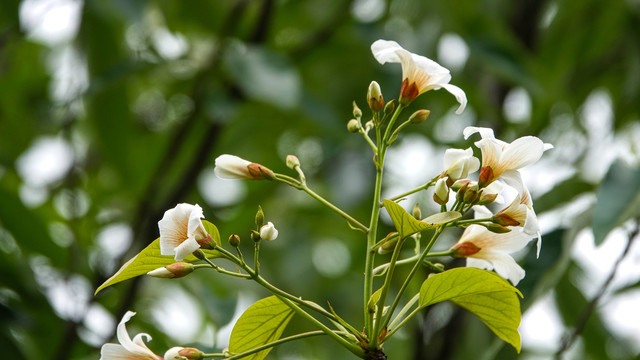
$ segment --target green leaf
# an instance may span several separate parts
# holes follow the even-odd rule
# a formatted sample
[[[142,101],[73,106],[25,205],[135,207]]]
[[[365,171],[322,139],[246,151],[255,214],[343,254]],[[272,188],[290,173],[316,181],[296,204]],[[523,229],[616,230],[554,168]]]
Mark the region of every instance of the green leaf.
[[[174,256],[170,255],[160,255],[159,237],[139,253],[124,264],[117,272],[98,287],[94,294],[95,295],[103,289],[107,287],[125,280],[141,275],[158,268],[174,263]],[[205,220],[202,220],[205,229],[212,237],[217,245],[221,244],[219,232],[215,225]],[[214,258],[221,257],[220,252],[213,250],[202,250],[208,258]],[[182,261],[189,262],[194,262],[199,260],[193,255],[189,255]]]
[[[518,290],[496,274],[488,271],[475,268],[456,268],[430,276],[422,285],[420,290],[419,305],[425,307],[440,302],[448,300],[468,310],[478,317],[500,338],[511,345],[519,352],[521,347],[520,335],[517,330],[521,319],[520,303],[517,295],[523,296]]]
[[[383,203],[393,221],[400,238],[405,238],[415,233],[434,228],[442,224],[456,220],[461,217],[460,213],[453,211],[435,214],[421,221],[417,220],[403,208],[395,202],[385,199]]]
[[[601,244],[610,231],[630,218],[635,216],[640,213],[640,176],[640,168],[627,165],[623,160],[616,160],[611,166],[597,192],[597,201],[594,210],[592,227],[594,235],[594,240],[597,245]]]
[[[255,303],[242,314],[235,325],[230,336],[229,349],[231,353],[236,354],[246,352],[279,339],[282,333],[293,315],[293,310],[275,296],[270,296]],[[244,357],[242,359],[259,360],[264,359],[271,349],[269,348]]]
[[[431,226],[436,227],[434,226],[440,225],[454,221],[460,219],[462,216],[462,214],[456,211],[449,211],[447,212],[437,213],[426,218],[421,221]]]

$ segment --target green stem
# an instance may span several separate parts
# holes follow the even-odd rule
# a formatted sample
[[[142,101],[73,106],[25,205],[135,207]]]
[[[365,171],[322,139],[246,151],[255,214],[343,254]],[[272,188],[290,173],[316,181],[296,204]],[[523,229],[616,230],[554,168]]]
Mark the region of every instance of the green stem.
[[[283,338],[277,340],[260,346],[251,350],[241,353],[234,354],[228,357],[227,358],[227,354],[221,353],[204,354],[203,357],[206,358],[213,358],[217,357],[224,358],[228,360],[239,359],[273,347],[289,342],[305,338],[322,335],[326,335],[322,330],[318,330],[309,332],[298,334]]]
[[[371,147],[375,155],[378,151],[378,149],[377,147],[373,142],[366,132],[361,127],[360,131],[360,135],[361,133],[367,142]]]
[[[388,327],[393,330],[396,326],[396,325],[399,321],[404,315],[404,314],[408,312],[411,307],[419,300],[419,296],[420,294],[418,293],[411,299],[405,305],[399,312],[397,316],[394,319],[394,320],[389,323]],[[386,335],[389,336],[390,332]]]
[[[443,226],[439,226],[435,231],[434,234],[419,258],[414,265],[398,292],[389,310],[384,323],[384,326],[387,326],[392,316],[394,311],[398,304],[405,290],[415,274],[420,265],[429,253],[431,248],[443,230]]]
[[[351,216],[313,191],[305,184],[295,179],[285,175],[279,174],[275,174],[276,179],[293,187],[300,190],[304,191],[311,196],[344,218],[350,223],[363,232],[367,233],[369,229]]]
[[[428,188],[434,186],[438,179],[440,175],[438,175],[425,184],[413,189],[399,195],[393,197],[388,200],[395,201],[396,201],[407,196]],[[381,202],[380,206],[383,206]]]
[[[419,312],[422,308],[418,306],[417,308],[412,311],[412,312],[399,322],[397,326],[393,327],[391,327],[391,329],[386,335],[387,338],[391,337],[394,333],[404,326],[409,320]]]
[[[379,338],[379,334],[381,330],[380,324],[382,323],[383,311],[386,298],[391,282],[394,271],[395,265],[400,253],[400,251],[404,242],[405,238],[400,238],[397,243],[394,249],[390,263],[382,289],[378,304],[376,316],[374,319],[373,333],[374,335],[370,340],[370,345],[372,348],[376,348],[378,344]]]
[[[380,208],[378,205],[380,202],[384,161],[384,145],[382,141],[380,128],[376,126],[376,137],[379,148],[379,153],[375,155],[376,177],[374,188],[374,196],[372,210],[370,220],[369,231],[367,235],[367,242],[365,264],[364,297],[363,302],[364,302],[363,311],[364,309],[365,332],[370,339],[373,335],[372,330],[373,315],[369,313],[368,308],[369,299],[372,295],[373,281],[373,272],[375,251],[373,248],[376,242],[377,230]]]

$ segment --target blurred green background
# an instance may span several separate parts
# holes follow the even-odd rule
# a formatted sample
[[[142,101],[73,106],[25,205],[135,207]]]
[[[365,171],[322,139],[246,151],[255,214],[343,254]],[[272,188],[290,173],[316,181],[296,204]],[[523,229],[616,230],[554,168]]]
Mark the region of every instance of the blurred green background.
[[[490,126],[505,141],[532,134],[555,146],[539,163],[523,172],[544,232],[542,252],[537,261],[532,247],[518,258],[528,274],[518,287],[523,291],[522,359],[640,359],[640,248],[632,241],[637,237],[640,184],[640,2],[635,0],[327,1],[323,0],[161,1],[2,0],[0,12],[0,350],[11,359],[98,359],[101,344],[114,341],[114,327],[127,309],[139,313],[128,325],[130,333],[147,332],[154,337],[149,346],[158,354],[177,344],[216,352],[227,345],[232,318],[266,293],[255,285],[203,271],[175,281],[143,277],[112,286],[94,297],[92,292],[124,262],[158,236],[157,223],[165,210],[180,202],[200,203],[207,219],[217,224],[224,239],[237,232],[247,255],[251,253],[248,236],[258,204],[281,231],[279,239],[263,246],[262,272],[276,285],[324,305],[328,300],[339,314],[361,327],[361,292],[364,240],[342,220],[302,194],[277,183],[221,181],[213,176],[213,159],[223,153],[234,154],[287,174],[285,155],[298,155],[311,187],[364,222],[368,218],[373,176],[370,151],[362,138],[345,131],[354,99],[366,110],[365,93],[371,80],[379,81],[387,100],[397,96],[401,79],[400,65],[378,65],[368,48],[377,38],[395,40],[411,51],[434,59],[452,71],[452,83],[465,90],[470,104],[461,116],[454,115],[455,99],[443,90],[423,94],[411,107],[431,109],[428,122],[408,128],[389,157],[384,195],[391,196],[427,181],[440,172],[445,148],[472,146],[461,135],[467,125]],[[446,303],[422,314],[384,346],[391,359],[512,359],[518,355],[469,314]],[[268,355],[272,359],[331,359],[348,357],[348,353],[326,338],[315,338],[282,346]],[[427,191],[403,203],[408,209],[418,200],[425,215],[435,208]],[[310,329],[308,323],[294,318],[286,333]],[[445,248],[456,240],[454,232],[438,246]],[[381,231],[391,231],[388,221]]]

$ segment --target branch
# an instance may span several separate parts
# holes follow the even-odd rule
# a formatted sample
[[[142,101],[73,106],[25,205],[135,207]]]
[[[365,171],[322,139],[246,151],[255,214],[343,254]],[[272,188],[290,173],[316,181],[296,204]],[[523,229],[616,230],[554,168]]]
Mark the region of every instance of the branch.
[[[638,218],[635,223],[635,227],[629,232],[628,239],[626,246],[614,265],[608,277],[601,287],[596,295],[585,307],[580,315],[572,333],[565,338],[555,356],[556,359],[561,360],[565,352],[566,352],[577,339],[580,334],[584,331],[587,321],[593,312],[613,280],[622,262],[626,257],[635,240],[640,232],[640,218]]]

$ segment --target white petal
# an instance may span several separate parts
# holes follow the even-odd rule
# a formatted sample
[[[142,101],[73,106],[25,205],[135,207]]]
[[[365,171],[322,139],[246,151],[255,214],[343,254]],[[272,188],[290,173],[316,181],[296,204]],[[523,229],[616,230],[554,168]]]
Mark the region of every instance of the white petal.
[[[454,95],[459,104],[460,104],[458,108],[455,112],[457,114],[461,114],[465,108],[467,104],[467,98],[465,93],[463,90],[456,86],[451,84],[442,84],[442,87],[453,95]]]
[[[252,163],[239,157],[234,155],[225,154],[218,156],[215,160],[214,174],[220,178],[225,179],[244,179],[251,178],[248,172],[247,166]]]
[[[164,354],[164,360],[179,360],[183,358],[179,355],[179,351],[180,351],[185,348],[182,347],[174,347],[170,349]]]
[[[495,271],[502,277],[508,280],[515,286],[525,276],[525,272],[515,261],[509,254],[498,252],[494,252],[496,253],[491,253],[491,257],[485,259],[492,263]]]
[[[126,329],[126,324],[136,313],[131,311],[127,311],[121,320],[117,327],[117,336],[118,340],[123,347],[130,352],[134,352],[137,347],[132,341]]]
[[[531,136],[527,136],[516,139],[512,143],[505,147],[500,160],[500,166],[506,170],[509,169],[516,170],[536,162],[540,159],[544,151],[544,144],[539,138]]]
[[[129,360],[136,359],[137,355],[133,354],[125,349],[122,345],[116,344],[107,343],[102,346],[101,351],[101,355],[100,360]]]
[[[474,218],[477,219],[484,219],[489,218],[493,216],[493,213],[485,206],[475,205],[474,207],[473,205],[474,213]]]
[[[466,149],[466,150],[450,148],[445,151],[444,158],[444,169],[448,169],[458,161],[465,158],[473,155],[473,152],[471,148]]]
[[[465,140],[469,138],[472,134],[476,133],[480,133],[482,139],[483,138],[495,138],[493,130],[491,128],[479,127],[467,126],[463,131],[464,138]]]
[[[371,45],[371,49],[372,53],[375,58],[380,64],[384,64],[388,62],[395,63],[401,62],[400,58],[395,51],[400,50],[404,50],[398,43],[394,41],[382,40],[377,40]]]
[[[194,237],[190,237],[177,246],[174,250],[175,252],[175,261],[182,261],[186,257],[192,253],[200,248],[200,246]]]
[[[203,211],[201,207],[198,204],[194,205],[189,214],[188,227],[188,236],[192,236],[196,235],[202,237],[206,237],[206,232],[202,223],[201,219],[204,218]]]
[[[175,207],[166,211],[165,212],[163,218],[158,223],[160,235],[160,245],[161,255],[173,255],[175,250],[172,250],[188,237],[188,226],[189,216],[192,205],[186,204],[179,204]]]

